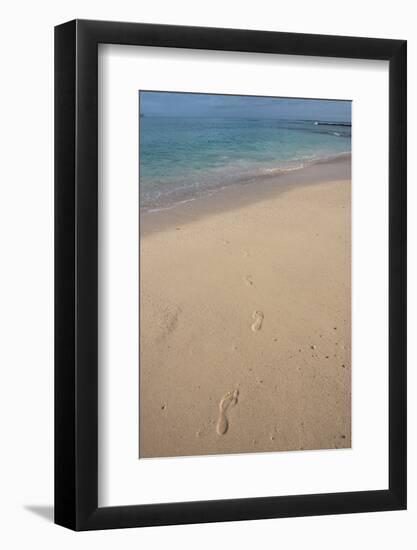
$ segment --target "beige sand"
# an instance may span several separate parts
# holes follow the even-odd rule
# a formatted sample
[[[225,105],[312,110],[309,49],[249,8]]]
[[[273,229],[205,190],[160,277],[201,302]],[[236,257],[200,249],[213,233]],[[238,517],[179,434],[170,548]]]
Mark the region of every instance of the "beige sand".
[[[140,457],[153,457],[231,453],[346,448],[351,446],[350,281],[350,157],[336,162],[319,165],[251,185],[236,187],[168,211],[141,215],[141,338]]]

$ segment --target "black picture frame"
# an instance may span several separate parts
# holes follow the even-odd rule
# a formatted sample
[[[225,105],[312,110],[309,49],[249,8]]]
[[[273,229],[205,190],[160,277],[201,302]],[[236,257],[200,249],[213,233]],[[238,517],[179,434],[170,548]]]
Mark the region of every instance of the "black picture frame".
[[[74,20],[55,27],[55,523],[74,530],[86,530],[316,515],[396,510],[406,509],[406,41],[304,34],[79,20]],[[150,46],[380,60],[389,61],[389,489],[382,490],[209,501],[110,507],[98,507],[98,287],[98,43]]]

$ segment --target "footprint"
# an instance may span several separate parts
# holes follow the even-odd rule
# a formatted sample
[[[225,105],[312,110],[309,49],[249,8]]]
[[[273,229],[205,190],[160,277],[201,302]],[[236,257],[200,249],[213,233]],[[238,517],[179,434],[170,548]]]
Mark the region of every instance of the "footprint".
[[[237,405],[239,392],[238,390],[234,390],[226,393],[221,400],[219,404],[219,418],[217,424],[216,430],[218,435],[223,435],[227,432],[229,425],[228,420],[226,414],[229,407]]]
[[[162,342],[166,340],[176,329],[178,325],[179,318],[181,311],[181,307],[170,308],[172,307],[162,307],[158,312],[158,334],[156,338],[157,342]]]
[[[252,317],[254,321],[251,327],[252,331],[256,332],[257,331],[261,330],[263,321],[264,320],[264,316],[263,312],[259,311],[254,311],[252,315]]]
[[[248,285],[246,286],[253,286],[253,280],[251,275],[248,275],[243,278],[244,282]]]

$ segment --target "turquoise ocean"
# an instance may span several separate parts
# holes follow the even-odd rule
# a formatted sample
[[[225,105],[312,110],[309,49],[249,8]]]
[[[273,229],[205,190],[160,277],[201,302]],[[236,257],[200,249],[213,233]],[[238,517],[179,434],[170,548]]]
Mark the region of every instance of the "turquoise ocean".
[[[248,117],[174,116],[140,116],[140,160],[139,167],[140,207],[147,210],[160,210],[210,194],[230,185],[247,184],[259,184],[266,178],[330,159],[349,153],[351,149],[351,129],[350,122],[314,119],[308,120],[292,120]],[[275,180],[279,186],[279,176]]]

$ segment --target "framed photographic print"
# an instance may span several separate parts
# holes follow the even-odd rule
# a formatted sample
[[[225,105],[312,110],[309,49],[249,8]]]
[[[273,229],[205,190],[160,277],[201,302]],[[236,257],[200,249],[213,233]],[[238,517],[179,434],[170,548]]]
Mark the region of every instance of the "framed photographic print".
[[[76,530],[84,530],[393,510],[406,508],[406,41],[394,40],[76,20],[55,28],[55,523]]]

